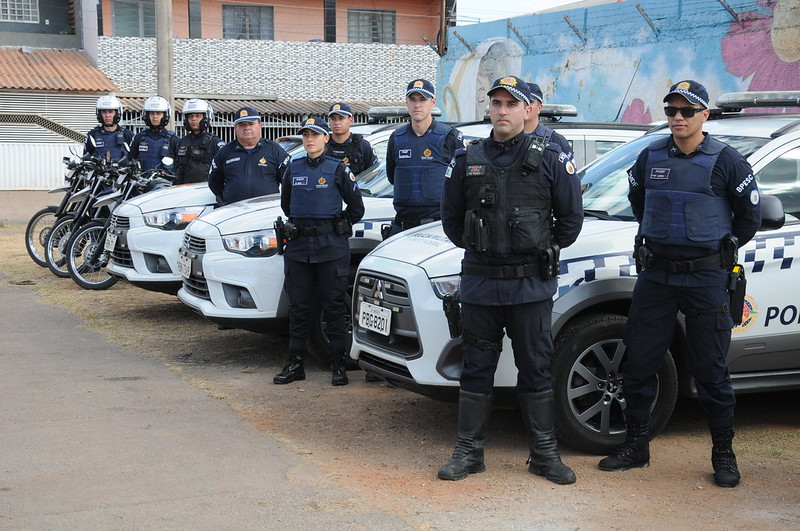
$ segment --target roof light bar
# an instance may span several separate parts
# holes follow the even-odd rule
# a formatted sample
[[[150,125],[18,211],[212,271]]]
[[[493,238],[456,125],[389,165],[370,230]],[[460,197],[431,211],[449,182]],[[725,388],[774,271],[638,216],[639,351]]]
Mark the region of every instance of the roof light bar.
[[[735,92],[722,94],[717,100],[716,105],[721,108],[727,111],[737,111],[744,108],[765,107],[800,107],[800,91],[767,91],[763,92]]]
[[[368,109],[368,119],[370,123],[376,122],[390,118],[409,118],[409,112],[407,106],[375,106]],[[432,109],[431,115],[436,117],[441,116],[442,112],[437,106]]]

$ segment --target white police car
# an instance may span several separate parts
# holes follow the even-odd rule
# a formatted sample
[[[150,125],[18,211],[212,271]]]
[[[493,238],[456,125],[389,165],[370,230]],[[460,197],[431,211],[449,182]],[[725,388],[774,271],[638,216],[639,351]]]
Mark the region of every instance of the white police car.
[[[637,228],[627,200],[627,171],[643,147],[670,131],[664,127],[619,147],[581,171],[586,219],[578,241],[562,251],[558,293],[555,300],[552,328],[555,344],[552,367],[556,397],[557,429],[560,439],[574,448],[604,454],[624,439],[622,375],[619,368],[624,348],[621,339],[636,275],[631,253]],[[762,230],[738,253],[748,278],[744,320],[734,331],[728,361],[737,393],[800,387],[800,301],[795,288],[800,282],[800,114],[765,115],[734,112],[715,113],[704,129],[741,151],[752,164],[762,195],[762,211],[772,204],[765,195],[777,196],[782,202],[786,222],[783,226],[783,212],[766,213]],[[451,336],[442,301],[446,295],[457,295],[463,250],[454,247],[443,232],[440,222],[409,230],[382,243],[361,262],[356,277],[353,298],[353,334],[351,356],[362,368],[380,375],[396,385],[439,399],[456,399],[461,366],[460,338]],[[670,418],[678,392],[693,395],[693,383],[687,373],[683,322],[677,322],[675,340],[659,374],[660,387],[653,409],[651,428],[655,434]],[[769,107],[800,106],[800,92],[763,94],[740,93],[721,96],[718,106],[729,111],[759,105]],[[510,343],[506,337],[495,380],[496,395],[512,395],[517,375]]]

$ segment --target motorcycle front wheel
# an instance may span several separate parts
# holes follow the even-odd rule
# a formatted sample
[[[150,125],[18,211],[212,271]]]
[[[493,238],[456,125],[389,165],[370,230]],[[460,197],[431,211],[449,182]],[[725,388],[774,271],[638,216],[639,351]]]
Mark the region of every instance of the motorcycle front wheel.
[[[81,288],[91,290],[105,290],[117,283],[117,278],[110,275],[106,268],[109,258],[109,252],[103,248],[105,241],[106,232],[105,223],[98,221],[93,221],[77,229],[72,235],[67,245],[67,267],[69,275]]]
[[[54,206],[48,206],[35,213],[31,218],[26,227],[25,238],[26,248],[29,255],[36,264],[42,267],[47,267],[47,263],[45,257],[45,246],[50,232],[57,220],[56,215],[57,208]]]
[[[52,273],[58,277],[65,278],[70,277],[67,268],[66,251],[66,247],[69,240],[74,219],[74,215],[67,215],[59,220],[55,223],[47,236],[44,251],[45,263]]]

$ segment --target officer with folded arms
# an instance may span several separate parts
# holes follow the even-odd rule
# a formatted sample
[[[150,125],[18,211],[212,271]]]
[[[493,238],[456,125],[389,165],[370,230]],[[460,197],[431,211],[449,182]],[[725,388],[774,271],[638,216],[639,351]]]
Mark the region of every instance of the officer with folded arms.
[[[734,323],[729,292],[738,248],[753,237],[760,225],[759,193],[750,165],[738,151],[703,132],[702,126],[709,116],[709,97],[706,88],[692,79],[673,84],[663,100],[671,135],[656,141],[642,151],[629,173],[629,201],[640,228],[635,247],[638,275],[624,334],[626,350],[622,365],[624,380],[626,441],[599,463],[600,470],[617,471],[649,466],[649,432],[650,410],[658,390],[657,374],[672,340],[678,310],[685,315],[688,368],[696,384],[699,404],[706,416],[713,443],[711,459],[716,485],[734,488],[741,479],[732,445],[735,398],[726,359]]]
[[[331,131],[331,137],[326,149],[327,154],[341,160],[350,170],[356,176],[369,167],[379,162],[376,154],[370,143],[359,134],[351,133],[350,129],[353,124],[353,115],[349,104],[338,102],[331,105],[328,112],[328,120]]]
[[[388,142],[386,167],[388,180],[394,185],[394,204],[396,216],[389,235],[394,235],[404,230],[440,219],[440,203],[445,176],[450,174],[456,150],[463,147],[463,136],[457,129],[435,120],[431,114],[436,103],[434,86],[429,80],[415,79],[407,85],[406,102],[411,122],[400,127],[393,132]]]
[[[438,478],[446,480],[460,480],[470,474],[484,471],[484,434],[493,401],[494,377],[502,347],[504,330],[511,340],[516,365],[519,371],[517,389],[525,423],[530,433],[529,471],[557,484],[575,483],[575,473],[560,460],[554,430],[554,398],[549,367],[553,347],[550,326],[559,270],[558,251],[575,242],[582,227],[583,213],[579,180],[557,146],[524,132],[524,121],[531,111],[528,86],[514,75],[496,79],[488,93],[490,117],[493,128],[489,138],[473,142],[457,155],[452,176],[445,180],[441,211],[444,232],[455,245],[465,249],[460,286],[463,360],[460,385],[457,441],[451,459],[439,469]]]
[[[281,183],[288,169],[290,157],[277,143],[261,137],[261,122],[259,112],[251,107],[242,107],[235,112],[234,131],[237,139],[224,145],[213,158],[208,178],[209,189],[215,194],[218,204],[223,205],[250,198],[279,192]]]
[[[362,197],[352,173],[340,160],[325,154],[325,147],[330,137],[329,125],[322,118],[309,118],[299,130],[307,156],[293,161],[284,178],[281,194],[281,206],[288,219],[285,223],[278,222],[276,226],[278,238],[288,240],[283,251],[285,280],[284,286],[289,298],[290,357],[288,363],[273,380],[275,384],[285,384],[305,379],[304,363],[305,347],[311,325],[314,302],[318,301],[323,313],[330,352],[333,386],[348,385],[348,379],[345,369],[345,354],[347,329],[345,296],[349,280],[350,260],[349,238],[352,233],[352,226],[365,215]]]
[[[218,137],[210,133],[209,128],[214,115],[211,105],[203,99],[192,98],[186,101],[182,110],[184,126],[188,132],[179,142],[175,166],[177,178],[175,184],[207,182],[212,158],[225,143]]]

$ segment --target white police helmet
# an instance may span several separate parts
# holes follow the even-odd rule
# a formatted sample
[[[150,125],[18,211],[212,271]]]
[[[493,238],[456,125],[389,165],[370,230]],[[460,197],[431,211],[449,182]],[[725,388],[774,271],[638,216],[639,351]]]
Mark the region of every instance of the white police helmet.
[[[96,103],[96,117],[98,122],[102,125],[104,123],[100,110],[114,110],[116,111],[113,124],[117,124],[120,120],[123,111],[123,107],[120,101],[113,95],[105,95],[99,97]]]
[[[205,118],[201,122],[200,127],[203,131],[207,130],[214,115],[212,106],[205,100],[197,98],[193,98],[186,101],[183,106],[182,113],[184,125],[188,131],[190,128],[187,118],[188,114],[197,113],[204,114]]]
[[[169,123],[171,112],[171,107],[169,103],[165,98],[155,95],[157,96],[152,96],[146,99],[141,113],[141,116],[145,124],[152,127],[156,127],[156,125],[150,124],[147,113],[151,111],[161,112],[165,113],[160,124],[157,126],[164,127]]]

